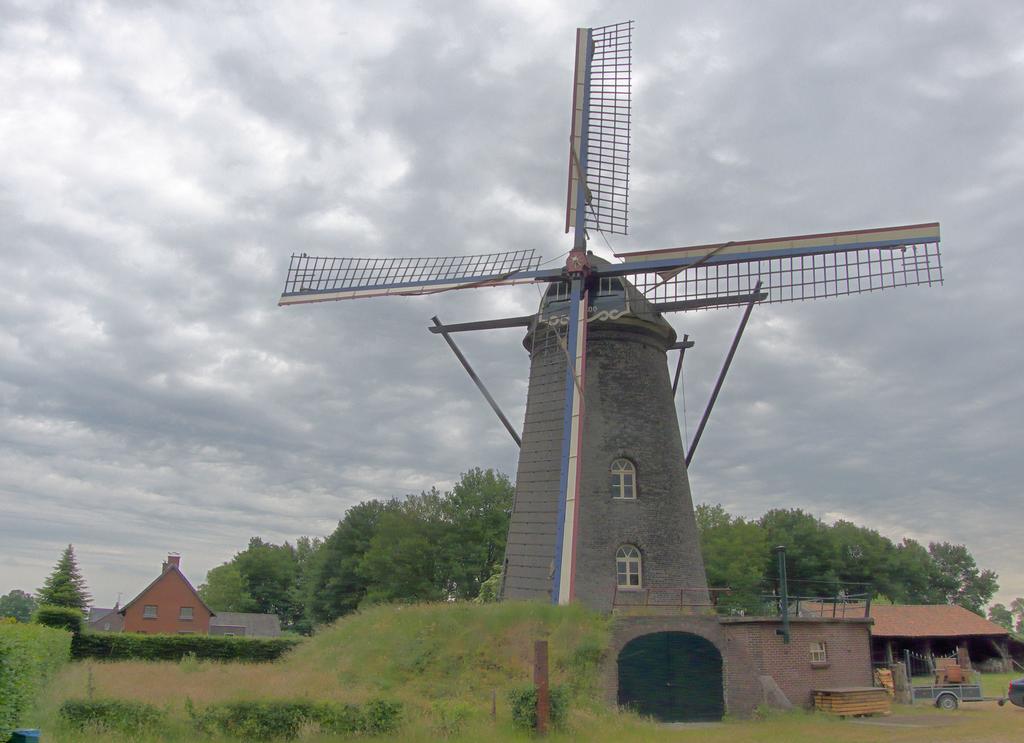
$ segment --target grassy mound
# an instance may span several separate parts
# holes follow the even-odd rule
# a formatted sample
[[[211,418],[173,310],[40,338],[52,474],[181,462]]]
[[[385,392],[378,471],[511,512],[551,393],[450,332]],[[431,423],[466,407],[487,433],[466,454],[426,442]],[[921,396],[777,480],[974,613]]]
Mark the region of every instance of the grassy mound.
[[[493,697],[497,699],[499,728],[508,720],[507,691],[531,681],[533,642],[538,639],[548,639],[552,682],[570,687],[577,708],[596,712],[600,709],[599,674],[610,631],[609,619],[578,606],[558,607],[537,603],[507,603],[481,605],[461,603],[379,606],[351,615],[322,630],[277,662],[257,665],[186,659],[180,662],[142,661],[103,662],[88,660],[72,664],[51,684],[40,712],[59,740],[75,738],[62,736],[56,711],[64,700],[85,698],[118,699],[148,703],[166,712],[163,729],[153,731],[153,740],[190,740],[188,708],[248,700],[295,700],[355,704],[381,698],[400,702],[406,711],[405,737],[469,734],[472,729],[494,728],[489,716]]]

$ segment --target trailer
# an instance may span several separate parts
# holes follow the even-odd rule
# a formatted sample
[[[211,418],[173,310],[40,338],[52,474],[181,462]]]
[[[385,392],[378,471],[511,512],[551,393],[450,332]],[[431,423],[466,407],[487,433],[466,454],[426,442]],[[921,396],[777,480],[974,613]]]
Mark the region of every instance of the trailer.
[[[924,685],[912,687],[912,702],[926,701],[931,702],[940,709],[951,710],[957,709],[961,703],[989,701],[996,701],[1001,706],[1005,705],[1006,697],[983,697],[980,684],[944,684],[942,685]]]

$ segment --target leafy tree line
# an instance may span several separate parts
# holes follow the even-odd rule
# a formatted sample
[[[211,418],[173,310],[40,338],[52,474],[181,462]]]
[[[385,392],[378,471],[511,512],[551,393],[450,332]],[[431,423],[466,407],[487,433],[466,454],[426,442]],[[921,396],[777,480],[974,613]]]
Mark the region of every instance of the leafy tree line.
[[[332,534],[323,539],[300,538],[295,544],[274,545],[254,536],[246,549],[210,572],[198,592],[214,611],[254,611],[278,614],[285,628],[307,633],[314,624],[332,621],[366,603],[475,598],[499,567],[503,557],[514,488],[506,475],[478,468],[465,473],[450,492],[431,491],[388,501],[365,501],[349,509]]]
[[[830,595],[837,583],[870,584],[876,600],[905,604],[957,604],[984,616],[984,608],[998,589],[997,576],[992,570],[980,569],[965,546],[942,542],[930,543],[927,547],[908,537],[896,543],[875,531],[841,519],[830,525],[799,509],[772,509],[756,520],[729,515],[721,505],[703,505],[695,509],[709,585],[734,589],[722,602],[734,608],[755,610],[766,587],[777,581],[777,565],[773,550],[776,545],[786,545],[787,573],[794,593],[806,591],[810,595]]]

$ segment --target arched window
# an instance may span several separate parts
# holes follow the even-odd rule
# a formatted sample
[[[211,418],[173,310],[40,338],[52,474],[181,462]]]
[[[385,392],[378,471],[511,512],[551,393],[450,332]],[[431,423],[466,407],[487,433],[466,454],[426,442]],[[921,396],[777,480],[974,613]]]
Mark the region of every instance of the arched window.
[[[637,589],[641,587],[642,575],[641,555],[638,549],[631,545],[623,545],[618,549],[616,557],[617,584],[620,589]]]
[[[612,498],[617,499],[636,499],[636,472],[634,464],[627,459],[620,458],[613,461],[610,468],[610,483]]]

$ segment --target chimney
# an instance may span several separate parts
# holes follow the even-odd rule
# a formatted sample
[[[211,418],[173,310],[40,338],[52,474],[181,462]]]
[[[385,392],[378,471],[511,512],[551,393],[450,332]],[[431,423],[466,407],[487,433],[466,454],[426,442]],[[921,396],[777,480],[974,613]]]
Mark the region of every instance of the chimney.
[[[167,558],[166,562],[164,562],[162,567],[164,572],[172,567],[179,568],[180,570],[180,554],[176,553],[170,553]]]

